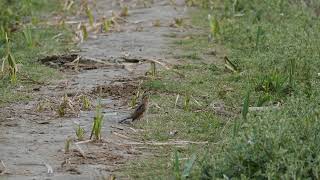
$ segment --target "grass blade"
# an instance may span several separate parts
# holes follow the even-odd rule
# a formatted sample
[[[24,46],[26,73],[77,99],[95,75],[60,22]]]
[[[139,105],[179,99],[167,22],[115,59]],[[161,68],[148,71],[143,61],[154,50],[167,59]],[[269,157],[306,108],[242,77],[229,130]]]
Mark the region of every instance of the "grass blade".
[[[194,153],[191,157],[186,163],[184,167],[183,173],[182,176],[183,178],[187,178],[189,177],[194,163],[196,159],[196,155]]]
[[[250,95],[250,91],[248,90],[244,99],[242,111],[242,116],[245,121],[247,119],[247,115],[249,110],[249,103]]]

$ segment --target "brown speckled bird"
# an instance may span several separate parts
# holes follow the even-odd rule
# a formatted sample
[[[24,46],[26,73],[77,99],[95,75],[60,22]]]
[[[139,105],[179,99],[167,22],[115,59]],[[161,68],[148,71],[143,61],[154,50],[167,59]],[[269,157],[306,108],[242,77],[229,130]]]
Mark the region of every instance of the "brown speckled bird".
[[[142,101],[132,114],[128,117],[118,122],[121,123],[122,123],[127,120],[131,119],[132,121],[132,122],[136,120],[138,120],[142,118],[147,109],[149,98],[149,94],[147,93],[145,93],[142,98]]]

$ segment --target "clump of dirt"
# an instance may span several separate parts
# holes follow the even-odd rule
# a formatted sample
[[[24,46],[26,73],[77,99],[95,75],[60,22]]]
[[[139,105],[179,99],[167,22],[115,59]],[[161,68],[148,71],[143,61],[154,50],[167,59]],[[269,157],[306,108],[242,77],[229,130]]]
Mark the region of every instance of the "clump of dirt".
[[[69,54],[65,55],[57,55],[47,56],[44,58],[38,60],[41,62],[41,63],[54,68],[62,67],[63,66],[67,63],[68,63],[72,62],[78,58],[78,55],[76,54]]]
[[[95,88],[92,93],[100,95],[102,97],[111,96],[119,98],[126,97],[130,97],[135,94],[138,88],[138,82],[134,82],[130,81],[132,82],[125,82],[114,84],[104,85],[100,85]]]
[[[56,55],[48,56],[39,60],[42,64],[44,64],[50,67],[62,70],[62,71],[66,69],[79,70],[89,70],[96,69],[113,66],[123,68],[123,66],[121,65],[111,64],[104,61],[106,60],[97,59],[95,58],[83,57],[77,54],[66,54],[62,55]]]

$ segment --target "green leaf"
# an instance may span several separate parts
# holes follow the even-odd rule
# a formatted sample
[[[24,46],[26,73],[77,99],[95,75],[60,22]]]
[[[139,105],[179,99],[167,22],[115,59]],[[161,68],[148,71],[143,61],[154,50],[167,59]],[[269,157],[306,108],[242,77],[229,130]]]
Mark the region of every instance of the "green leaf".
[[[191,157],[186,163],[184,167],[183,173],[182,176],[184,178],[188,178],[191,172],[192,168],[193,165],[196,159],[196,155],[194,153]]]
[[[249,108],[249,104],[250,94],[250,90],[248,90],[246,95],[244,99],[242,113],[243,119],[245,119],[246,121],[247,117],[247,116]]]

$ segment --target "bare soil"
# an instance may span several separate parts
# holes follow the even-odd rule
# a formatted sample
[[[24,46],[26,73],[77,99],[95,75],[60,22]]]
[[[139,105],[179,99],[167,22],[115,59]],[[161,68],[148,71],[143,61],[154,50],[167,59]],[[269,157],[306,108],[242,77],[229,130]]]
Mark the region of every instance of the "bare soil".
[[[184,6],[173,6],[169,0],[158,0],[150,1],[150,7],[145,7],[140,1],[126,0],[122,2],[129,6],[129,16],[122,18],[126,20],[119,25],[120,30],[109,33],[90,34],[88,39],[79,45],[80,53],[50,57],[40,60],[44,64],[58,69],[63,73],[65,78],[36,88],[31,93],[34,99],[25,103],[8,104],[5,108],[0,109],[0,173],[3,174],[0,179],[47,179],[100,179],[115,176],[122,180],[127,177],[119,177],[117,172],[121,172],[121,166],[130,160],[150,153],[141,151],[129,142],[138,142],[133,135],[140,132],[129,125],[120,125],[116,122],[128,115],[131,111],[128,104],[140,81],[146,78],[145,74],[150,68],[150,63],[145,61],[129,62],[123,60],[122,56],[131,57],[156,58],[173,65],[167,52],[168,44],[171,40],[167,35],[171,33],[180,33],[181,29],[171,25],[174,17],[182,17],[185,11]],[[100,95],[104,116],[104,120],[102,132],[103,140],[99,142],[87,142],[76,145],[75,128],[78,123],[86,130],[86,141],[89,137],[94,115],[95,105]],[[97,0],[96,10],[100,16],[111,17],[112,11],[119,12],[121,8],[117,0]],[[63,101],[65,94],[69,103],[64,116],[60,118],[56,111],[58,107]],[[81,99],[85,94],[93,104],[90,110],[83,110]],[[66,138],[74,139],[69,153],[64,152]],[[72,20],[82,21],[85,17],[68,17]],[[160,21],[160,26],[153,25],[154,21]],[[48,173],[48,166],[52,167],[53,173]],[[74,62],[78,57],[78,61]]]

